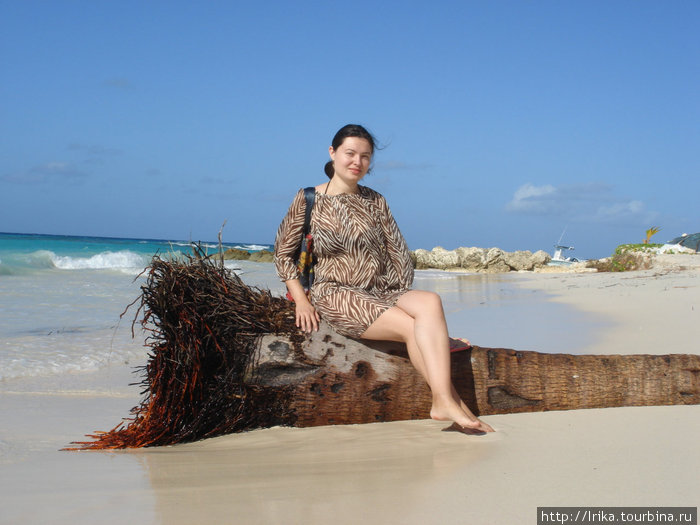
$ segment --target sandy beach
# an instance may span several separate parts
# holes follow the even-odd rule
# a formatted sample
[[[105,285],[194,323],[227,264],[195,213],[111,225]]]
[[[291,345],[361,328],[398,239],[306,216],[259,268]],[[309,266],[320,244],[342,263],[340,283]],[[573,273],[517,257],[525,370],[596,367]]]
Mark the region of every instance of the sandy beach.
[[[446,424],[429,420],[299,429],[278,427],[170,447],[111,452],[59,452],[60,448],[96,429],[109,430],[139,401],[139,388],[127,385],[135,379],[127,366],[116,367],[64,383],[60,380],[16,383],[0,390],[1,524],[80,524],[84,523],[193,524],[235,523],[240,524],[419,524],[444,522],[478,524],[537,523],[537,506],[698,506],[700,502],[700,446],[700,406],[635,407],[490,416],[484,417],[498,432],[480,437],[444,431]],[[533,313],[525,318],[531,331],[541,337],[524,341],[520,349],[598,354],[635,354],[700,353],[696,331],[700,323],[700,257],[693,255],[660,256],[652,270],[621,273],[511,273],[481,286],[490,293],[503,282],[522,291],[517,301]],[[485,330],[472,337],[466,325],[453,325],[469,315],[469,309],[449,318],[453,335],[465,336],[482,346],[498,346]],[[545,318],[554,315],[558,307],[587,321],[583,324],[556,318],[560,329],[542,349],[537,341],[547,339]],[[501,328],[518,342],[518,319],[510,326],[506,318]],[[548,308],[527,307],[545,302]]]

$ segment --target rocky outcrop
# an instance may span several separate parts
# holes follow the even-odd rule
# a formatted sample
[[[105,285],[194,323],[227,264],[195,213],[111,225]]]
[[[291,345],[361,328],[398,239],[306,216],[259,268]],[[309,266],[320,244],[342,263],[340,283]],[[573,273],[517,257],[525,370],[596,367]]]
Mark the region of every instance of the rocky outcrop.
[[[416,269],[461,270],[471,272],[494,273],[501,273],[513,271],[531,271],[544,266],[552,259],[548,254],[541,250],[534,253],[527,251],[506,252],[498,248],[491,248],[461,247],[454,250],[447,250],[441,247],[436,247],[429,251],[422,249],[415,250],[411,255]]]
[[[273,251],[264,250],[249,252],[245,250],[236,248],[229,248],[224,252],[223,256],[225,260],[249,260],[255,262],[272,262],[274,257]]]
[[[224,252],[223,256],[225,260],[246,260],[250,258],[250,252],[242,249],[234,248],[229,248]]]
[[[411,253],[412,260],[416,269],[462,270],[470,272],[499,273],[514,271],[531,271],[546,266],[550,259],[550,255],[543,251],[532,252],[526,251],[506,252],[498,248],[491,248],[461,247],[454,250],[447,250],[441,247],[436,247],[431,250],[418,249]],[[254,262],[272,262],[275,254],[271,251],[264,250],[249,252],[245,250],[234,248],[230,248],[224,252],[224,260],[248,260]]]
[[[255,251],[250,254],[249,260],[256,262],[273,262],[274,258],[274,254],[272,251],[264,250]]]

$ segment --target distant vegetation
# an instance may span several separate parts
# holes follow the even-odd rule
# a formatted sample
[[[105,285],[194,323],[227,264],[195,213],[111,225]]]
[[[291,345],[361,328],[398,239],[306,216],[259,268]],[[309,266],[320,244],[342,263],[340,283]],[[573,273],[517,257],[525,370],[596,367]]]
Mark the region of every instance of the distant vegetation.
[[[656,253],[655,249],[664,246],[661,244],[640,243],[642,244],[622,244],[618,246],[615,250],[614,255],[620,255],[630,253]]]
[[[655,253],[655,249],[664,245],[660,244],[651,244],[647,242],[638,244],[623,244],[618,246],[612,256],[608,258],[597,260],[589,260],[586,266],[589,268],[594,268],[599,272],[619,272],[649,269],[651,266],[651,254]]]
[[[617,251],[612,257],[598,260],[591,260],[587,262],[586,268],[594,268],[599,272],[618,272],[649,269],[651,266],[651,260],[648,254],[628,252],[617,253]]]

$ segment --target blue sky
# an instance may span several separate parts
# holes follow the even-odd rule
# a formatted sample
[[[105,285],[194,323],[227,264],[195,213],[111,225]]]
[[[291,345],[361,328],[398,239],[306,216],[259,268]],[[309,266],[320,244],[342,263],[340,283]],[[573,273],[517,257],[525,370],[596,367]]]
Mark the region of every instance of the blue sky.
[[[328,145],[336,129],[349,122],[365,124],[385,147],[375,155],[373,172],[363,182],[385,195],[411,248],[474,246],[549,251],[566,228],[563,242],[575,245],[578,257],[603,257],[622,242],[640,242],[649,226],[662,228],[655,241],[700,230],[700,37],[697,30],[699,1],[385,1],[137,2],[0,0],[0,195],[0,231],[173,239],[214,240],[225,219],[224,241],[269,243],[297,188],[323,182]]]

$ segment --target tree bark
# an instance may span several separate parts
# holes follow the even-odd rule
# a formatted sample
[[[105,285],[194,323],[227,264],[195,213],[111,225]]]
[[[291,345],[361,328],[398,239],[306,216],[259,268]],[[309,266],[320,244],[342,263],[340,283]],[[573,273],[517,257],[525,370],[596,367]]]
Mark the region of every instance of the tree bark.
[[[483,415],[539,411],[632,406],[700,404],[700,355],[586,355],[548,354],[528,351],[475,347],[452,354],[452,378],[458,393],[476,415]],[[431,404],[430,389],[409,361],[402,344],[354,340],[338,335],[323,322],[319,331],[312,334],[298,348],[285,336],[264,335],[246,373],[245,381],[260,388],[277,390],[281,394],[278,398],[290,416],[286,423],[301,427],[334,424],[350,424],[428,418]]]

